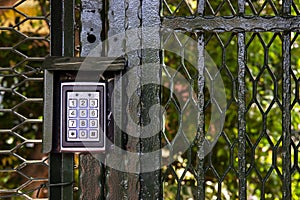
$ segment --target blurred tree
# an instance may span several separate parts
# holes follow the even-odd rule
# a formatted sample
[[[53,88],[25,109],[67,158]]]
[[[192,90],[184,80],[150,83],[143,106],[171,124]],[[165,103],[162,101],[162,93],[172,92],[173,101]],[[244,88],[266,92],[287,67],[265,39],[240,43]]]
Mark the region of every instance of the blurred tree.
[[[0,0],[0,6],[12,6],[19,0]]]

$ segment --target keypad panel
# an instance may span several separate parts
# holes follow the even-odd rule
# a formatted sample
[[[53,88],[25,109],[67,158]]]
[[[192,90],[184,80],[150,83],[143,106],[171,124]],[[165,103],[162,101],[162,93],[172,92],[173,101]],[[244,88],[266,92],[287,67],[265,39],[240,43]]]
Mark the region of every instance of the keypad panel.
[[[67,82],[65,83],[61,83],[61,128],[60,145],[61,151],[99,151],[105,150],[106,120],[106,87],[105,83],[77,82]]]
[[[99,123],[99,117],[98,113],[100,113],[100,109],[98,101],[100,100],[99,92],[94,92],[90,91],[86,92],[78,91],[68,91],[67,94],[67,114],[68,112],[67,121],[69,122],[67,128],[67,141],[98,141],[99,139],[100,126]]]

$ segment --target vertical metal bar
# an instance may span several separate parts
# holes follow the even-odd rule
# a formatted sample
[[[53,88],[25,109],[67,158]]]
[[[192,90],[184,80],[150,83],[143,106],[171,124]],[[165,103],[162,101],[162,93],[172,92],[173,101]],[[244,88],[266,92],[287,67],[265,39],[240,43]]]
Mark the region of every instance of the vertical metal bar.
[[[50,33],[51,39],[51,47],[50,52],[52,56],[58,56],[62,55],[62,25],[61,21],[62,17],[62,1],[56,0],[52,0],[51,3],[50,10],[51,8],[51,35]],[[60,183],[61,181],[61,154],[50,153],[49,158],[49,165],[50,163],[49,172],[49,183]],[[60,199],[61,189],[63,188],[59,187],[50,187],[49,190],[49,199],[51,200]],[[45,73],[45,80],[48,80],[53,81],[53,74]],[[49,83],[50,82],[47,83],[52,85],[52,90],[49,91],[53,91],[53,82]],[[51,106],[53,106],[53,102],[50,102]],[[45,101],[47,101],[46,98]],[[53,117],[55,116],[50,116]]]
[[[160,81],[161,77],[160,56],[160,46],[157,45],[156,49],[149,49],[155,44],[160,44],[160,32],[159,34],[160,26],[160,2],[156,0],[144,0],[142,3],[141,20],[142,18],[142,67],[141,71],[142,73],[142,90],[141,103],[142,107],[141,114],[141,126],[146,126],[149,122],[148,114],[150,108],[155,105],[160,105]],[[161,158],[160,151],[157,151],[156,155],[149,161],[145,162],[142,158],[141,167],[142,174],[140,174],[141,190],[140,199],[162,199],[162,190],[161,175],[160,164]],[[160,131],[151,137],[141,139],[141,152],[152,152],[161,149],[161,138]],[[158,84],[148,85],[143,84],[143,80],[149,78]],[[157,121],[161,122],[160,111],[152,114],[151,119],[157,118]],[[151,172],[144,172],[145,169],[149,167],[149,163],[154,166],[158,170]],[[159,130],[161,130],[161,124],[159,123]]]
[[[204,14],[205,4],[205,0],[200,0],[198,1],[197,10],[197,14],[201,16],[205,15]]]
[[[134,77],[130,77],[130,79],[126,80],[128,85],[135,85],[137,89],[134,94],[136,97],[134,101],[129,101],[131,97],[127,97],[128,102],[129,106],[137,109],[132,112],[132,117],[137,119],[139,124],[141,113],[140,108],[141,90],[140,86],[141,74],[141,53],[140,48],[141,38],[141,30],[140,32],[141,24],[141,12],[142,6],[140,0],[125,0],[125,30],[127,31],[125,35],[126,41],[125,48],[127,59],[128,69],[132,70]],[[128,163],[126,167],[130,168],[136,172],[135,174],[127,174],[128,177],[127,194],[131,199],[139,199],[140,195],[140,181],[139,176],[140,168],[140,164],[139,160],[133,160],[132,162]],[[140,152],[140,141],[138,137],[134,137],[128,136],[128,140],[126,146],[127,151],[132,151],[136,153]],[[131,130],[139,135],[140,133],[140,128],[136,127],[131,127],[130,128],[131,124],[127,124],[127,130]],[[133,43],[137,44],[136,50],[131,50]],[[126,88],[126,92],[130,88]],[[129,31],[131,30],[130,35]]]
[[[51,3],[51,56],[73,56],[74,51],[73,34],[73,22],[74,21],[70,22],[73,17],[73,11],[74,5],[73,1],[68,1],[52,0]],[[51,184],[62,183],[69,183],[73,182],[73,154],[66,154],[50,153],[49,181],[50,183],[49,195],[49,199],[55,199],[59,200],[63,199],[67,200],[73,199],[73,184],[68,184],[60,186],[51,186]],[[65,11],[64,8],[69,8]],[[65,30],[69,30],[66,33]],[[50,75],[47,72],[46,75]]]
[[[246,110],[245,93],[246,89],[245,84],[245,54],[246,50],[245,45],[245,33],[238,33],[238,64],[239,68],[238,73],[238,164],[239,186],[239,199],[246,199],[246,144],[246,118],[245,120]]]
[[[100,57],[102,53],[101,39],[100,35],[103,30],[103,23],[101,17],[101,13],[103,10],[103,0],[82,0],[81,3],[81,31],[80,36],[81,48],[81,56],[91,56]],[[80,154],[79,158],[80,188],[80,199],[103,199],[104,187],[102,183],[103,175],[105,170],[103,166],[99,161],[99,160],[92,155],[88,153],[84,154]],[[93,53],[93,55],[90,54]]]
[[[107,38],[111,38],[115,35],[119,36],[118,37],[113,39],[113,40],[109,39],[109,44],[107,44],[107,56],[111,57],[115,57],[119,56],[120,53],[124,54],[124,47],[123,47],[125,40],[125,1],[123,0],[108,0],[108,6],[107,4],[108,9],[107,14],[108,19],[107,20]]]
[[[246,60],[245,34],[246,33],[241,32],[237,34],[238,48],[238,165],[239,187],[239,199],[244,200],[247,198],[247,189],[246,170],[246,102],[245,98],[246,98],[245,94],[246,88],[245,84]],[[238,14],[243,15],[245,11],[245,0],[238,0]]]
[[[291,8],[293,1],[294,0],[283,0],[283,7],[282,8],[283,14],[289,16],[291,12]]]
[[[245,10],[245,0],[238,0],[238,13],[242,15],[244,14]]]
[[[74,16],[74,12],[75,0],[65,0],[63,6],[64,6],[63,9],[63,43],[64,44],[63,49],[63,56],[74,56],[74,25],[75,21]]]
[[[106,50],[107,48],[106,56],[111,57],[118,57],[125,54],[124,50],[125,36],[125,0],[108,0],[106,5],[107,11],[107,22],[106,26],[107,34],[107,43]],[[106,178],[105,182],[106,186],[106,190],[105,199],[127,199],[128,178],[126,173],[118,170],[108,167],[106,169]],[[125,126],[127,120],[122,118],[123,106],[125,100],[123,94],[115,92],[115,96],[119,96],[116,98],[114,98],[114,107],[112,108],[114,113],[114,119],[118,120],[123,122],[122,126]],[[114,127],[114,142],[116,146],[122,147],[124,142],[124,136],[121,130],[123,128],[116,125]],[[122,74],[115,75],[115,80],[114,87],[122,87]],[[123,160],[120,160],[120,165],[124,166],[125,164]]]
[[[62,47],[63,33],[62,21],[63,15],[62,17],[63,2],[58,0],[51,0],[50,11],[51,9],[51,25],[50,29],[51,43],[50,52],[51,56],[61,56],[63,53],[63,45]]]
[[[205,101],[204,97],[205,79],[204,72],[205,74],[205,63],[204,54],[205,50],[204,33],[200,32],[198,34],[197,48],[198,50],[198,56],[197,69],[199,74],[198,75],[198,97],[197,95],[198,101],[198,123],[196,140],[197,150],[197,164],[196,168],[197,174],[196,181],[197,179],[197,199],[205,199],[205,181],[204,160],[205,154],[204,150],[205,132],[205,118],[204,107]],[[205,0],[199,0],[197,10],[198,15],[203,16],[204,16],[205,6]]]
[[[49,171],[49,183],[52,184],[57,183],[61,183],[61,175],[62,171],[60,170],[62,165],[62,154],[54,153],[50,153],[49,160],[49,166],[50,164]],[[49,199],[52,200],[57,200],[61,199],[62,188],[60,187],[50,187],[49,190]]]
[[[283,199],[291,199],[291,115],[290,111],[291,95],[291,85],[290,62],[290,43],[291,45],[290,39],[291,35],[290,32],[283,32],[283,45],[282,49],[283,55],[283,106],[282,124],[283,132],[282,156],[283,174]]]
[[[291,106],[291,72],[290,74],[291,66],[291,35],[290,31],[284,31],[283,34],[282,53],[283,51],[283,88],[282,107],[283,105],[282,114],[282,127],[283,131],[282,135],[283,139],[282,146],[282,154],[283,176],[283,199],[287,200],[291,199],[291,114],[290,110]],[[283,0],[283,14],[286,16],[290,16],[292,0]]]
[[[198,97],[197,95],[198,101],[198,123],[196,140],[197,152],[197,164],[196,168],[197,174],[196,178],[197,182],[197,191],[196,195],[197,199],[205,199],[205,179],[204,160],[205,154],[204,150],[205,132],[205,115],[204,111],[205,99],[204,90],[205,92],[205,54],[204,56],[205,48],[204,33],[199,31],[198,36],[197,46],[198,54],[197,69],[199,74],[198,75],[198,82],[197,80],[198,88]],[[198,15],[203,16],[205,9],[205,0],[199,0],[197,7],[197,11]]]
[[[65,0],[63,6],[63,56],[74,56],[74,49],[75,51],[74,44],[74,4],[75,6],[74,0],[69,0],[67,1]],[[62,156],[62,168],[61,166],[62,173],[61,182],[64,183],[68,183],[73,182],[74,177],[74,155],[71,153],[63,153]],[[62,190],[61,199],[64,200],[69,200],[73,199],[73,184],[67,184],[69,185],[62,186]]]
[[[74,155],[71,153],[63,153],[61,156],[61,161],[62,159],[61,165],[62,163],[61,168],[62,172],[61,181],[63,183],[71,183],[73,182],[74,170],[73,171],[74,165]],[[73,184],[67,184],[63,186],[62,186],[61,200],[72,200],[73,198]]]
[[[197,69],[199,74],[198,75],[198,123],[196,140],[197,150],[197,177],[196,175],[197,183],[197,199],[205,199],[205,181],[204,160],[205,154],[204,150],[205,132],[205,112],[204,114],[205,97],[204,93],[205,87],[205,61],[204,54],[205,50],[204,33],[198,33],[198,58]]]

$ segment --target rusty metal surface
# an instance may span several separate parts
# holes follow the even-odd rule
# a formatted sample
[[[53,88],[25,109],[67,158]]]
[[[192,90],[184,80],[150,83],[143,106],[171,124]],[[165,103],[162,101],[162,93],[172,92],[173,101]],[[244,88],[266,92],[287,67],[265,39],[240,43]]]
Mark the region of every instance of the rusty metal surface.
[[[91,1],[87,0],[81,0],[81,35],[80,33],[81,48],[80,57],[90,57],[86,60],[90,60],[91,56],[95,57],[99,57],[102,55],[101,34],[104,29],[103,23],[101,17],[101,12],[103,12],[103,0],[95,0]],[[102,163],[94,155],[88,154],[81,154],[79,158],[80,174],[80,181],[79,185],[80,191],[80,199],[84,200],[87,199],[102,199],[104,194],[103,175],[105,173],[105,169]],[[73,65],[80,68],[82,63],[86,63],[85,58],[72,58],[80,62],[77,64]],[[92,64],[91,67],[94,68],[107,68],[107,65],[96,65]],[[102,61],[107,60],[107,59],[102,59]]]
[[[282,128],[283,146],[282,157],[283,173],[282,171],[283,179],[283,186],[282,190],[283,194],[283,199],[292,199],[292,195],[291,186],[292,182],[291,173],[291,140],[292,142],[291,135],[291,92],[292,94],[291,85],[291,35],[292,29],[283,32],[282,55],[283,59],[282,61],[283,79],[283,83],[282,90],[283,88],[282,103],[283,108],[282,115]],[[291,12],[292,0],[284,0],[283,3],[283,14],[288,16]]]
[[[100,45],[101,39],[101,35],[104,30],[103,29],[103,25],[102,18],[101,16],[104,11],[103,0],[92,0],[94,1],[86,0],[82,0],[81,3],[81,25],[82,23],[81,30],[80,38],[81,40],[81,56],[83,57],[89,55],[87,54],[91,54],[91,50],[98,48],[98,50],[93,52],[99,55],[92,55],[96,57],[101,56],[102,49],[102,45]]]
[[[204,34],[198,33],[199,34],[197,40],[197,52],[198,56],[197,67],[198,72],[199,72],[197,81],[198,91],[197,98],[198,116],[197,133],[195,141],[195,145],[197,148],[197,155],[196,159],[197,161],[196,174],[197,174],[196,178],[197,182],[196,197],[198,199],[204,199],[205,197],[205,180],[204,159],[205,155],[204,151],[205,131],[205,110],[203,105],[205,104],[205,75],[204,77],[205,71],[205,59],[204,61],[205,52],[204,48],[205,48]]]
[[[141,42],[142,50],[142,61],[141,78],[142,87],[141,104],[141,126],[145,126],[150,123],[148,115],[150,108],[155,105],[160,105],[161,102],[160,95],[161,90],[159,85],[147,85],[143,83],[150,77],[157,83],[161,82],[162,69],[159,67],[152,67],[153,64],[160,66],[161,62],[160,52],[160,48],[154,49],[149,49],[152,43],[157,44],[161,42],[159,29],[161,21],[160,20],[160,3],[156,0],[147,0],[142,2],[141,21],[143,27],[152,27],[155,31],[150,31],[146,28],[142,28],[142,37]],[[161,172],[160,168],[161,164],[161,157],[159,150],[151,161],[141,163],[141,171],[143,172],[143,169],[148,167],[149,163],[154,166],[158,166],[156,171],[150,172],[146,172],[140,174],[140,185],[141,183],[140,199],[162,199],[162,193]],[[140,140],[141,144],[141,153],[152,152],[161,148],[161,133],[157,132],[154,136],[147,138],[143,138]],[[161,124],[158,130],[162,130],[162,123],[161,110],[159,110],[151,115],[151,120],[155,120]],[[146,65],[151,62],[150,66]],[[148,134],[143,132],[140,134]]]
[[[128,32],[125,32],[125,51],[127,55],[128,65],[128,71],[132,68],[134,76],[129,79],[125,80],[125,85],[136,85],[137,90],[134,95],[136,100],[132,101],[127,96],[125,101],[131,107],[135,109],[132,113],[132,117],[139,121],[141,116],[141,110],[139,102],[141,97],[141,90],[140,86],[141,82],[141,69],[140,65],[142,61],[141,46],[141,29],[140,31],[142,20],[141,22],[142,2],[138,0],[125,0],[125,22],[124,31],[135,30],[133,33],[135,35],[128,35]],[[131,168],[138,173],[126,173],[125,185],[126,189],[126,196],[124,196],[124,199],[139,199],[141,194],[141,186],[139,174],[140,169],[140,165],[139,160],[133,160],[133,162],[128,163],[125,167]],[[137,137],[133,137],[129,135],[125,144],[126,151],[140,152],[140,139]],[[138,127],[128,127],[132,125],[126,124],[127,128],[132,131],[136,133],[140,134],[140,131]],[[133,39],[137,41],[138,49],[130,52],[130,48],[132,47],[131,43],[134,43]],[[125,90],[126,92],[130,89],[126,86]]]
[[[125,35],[124,31],[125,25],[125,1],[117,0],[108,0],[106,5],[107,13],[106,25],[107,29],[107,38],[108,38],[105,55],[109,57],[112,56],[116,56],[125,55],[124,49]],[[127,173],[108,167],[106,169],[105,181],[106,187],[105,193],[106,191],[105,198],[108,199],[128,199],[128,195],[127,191],[128,185]],[[124,106],[123,104],[126,98],[122,93],[123,90],[119,91],[115,91],[115,97],[114,102],[114,106],[111,110],[117,115],[114,115],[114,119],[123,122],[121,126],[123,126],[126,124],[126,120],[123,118]],[[122,133],[122,128],[114,124],[114,143],[119,147],[123,148],[125,144],[126,139],[126,135]],[[122,74],[116,74],[114,86],[121,88],[123,87]],[[124,160],[118,160],[118,165],[123,166],[125,165]]]
[[[80,190],[81,196],[80,194],[80,199],[93,199],[98,200],[96,199],[102,199],[103,197],[101,198],[101,182],[104,180],[101,176],[101,171],[102,169],[100,161],[90,154],[81,154],[79,159],[80,159],[80,186]]]
[[[269,17],[261,17],[257,16],[245,17],[241,16],[225,17],[198,17],[192,17],[188,18],[184,17],[164,17],[162,20],[162,25],[164,28],[168,28],[189,31],[198,31],[221,32],[239,32],[243,31],[248,32],[264,32],[268,31],[273,32],[279,32],[287,30],[290,31],[299,31],[300,23],[300,16],[293,16],[283,17],[279,16]]]
[[[238,117],[239,125],[238,123],[239,131],[238,139],[239,141],[238,151],[239,169],[239,191],[240,199],[245,199],[247,198],[246,193],[247,188],[246,171],[246,99],[246,88],[245,84],[246,66],[246,54],[245,37],[245,33],[238,33],[238,63],[239,67],[238,76]]]

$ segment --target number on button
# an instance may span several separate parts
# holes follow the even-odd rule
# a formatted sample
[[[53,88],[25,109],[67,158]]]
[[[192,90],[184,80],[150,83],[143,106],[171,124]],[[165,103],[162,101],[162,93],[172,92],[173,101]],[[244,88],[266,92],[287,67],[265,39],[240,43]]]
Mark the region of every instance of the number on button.
[[[97,124],[98,126],[97,122],[98,124],[98,120],[90,120],[89,123],[90,127],[94,127],[92,128],[98,127]]]
[[[80,117],[87,117],[87,110],[81,110],[79,111],[80,113]]]
[[[97,99],[90,99],[90,107],[97,107],[97,103],[98,105],[97,100]]]
[[[87,107],[87,100],[85,99],[80,99],[79,102],[80,105],[78,106],[83,107]]]
[[[76,127],[77,123],[76,125],[76,120],[69,120],[69,127],[73,127],[72,128]]]
[[[86,127],[87,125],[87,120],[80,120],[80,125],[78,126],[82,127]]]
[[[77,105],[77,100],[75,99],[69,99],[69,107],[76,107]]]
[[[69,117],[73,118],[76,117],[76,110],[70,109],[69,112]]]
[[[91,110],[90,111],[90,117],[93,118],[97,117],[97,110],[93,110],[95,109]]]
[[[87,138],[87,131],[85,130],[80,130],[79,137],[82,138]]]

